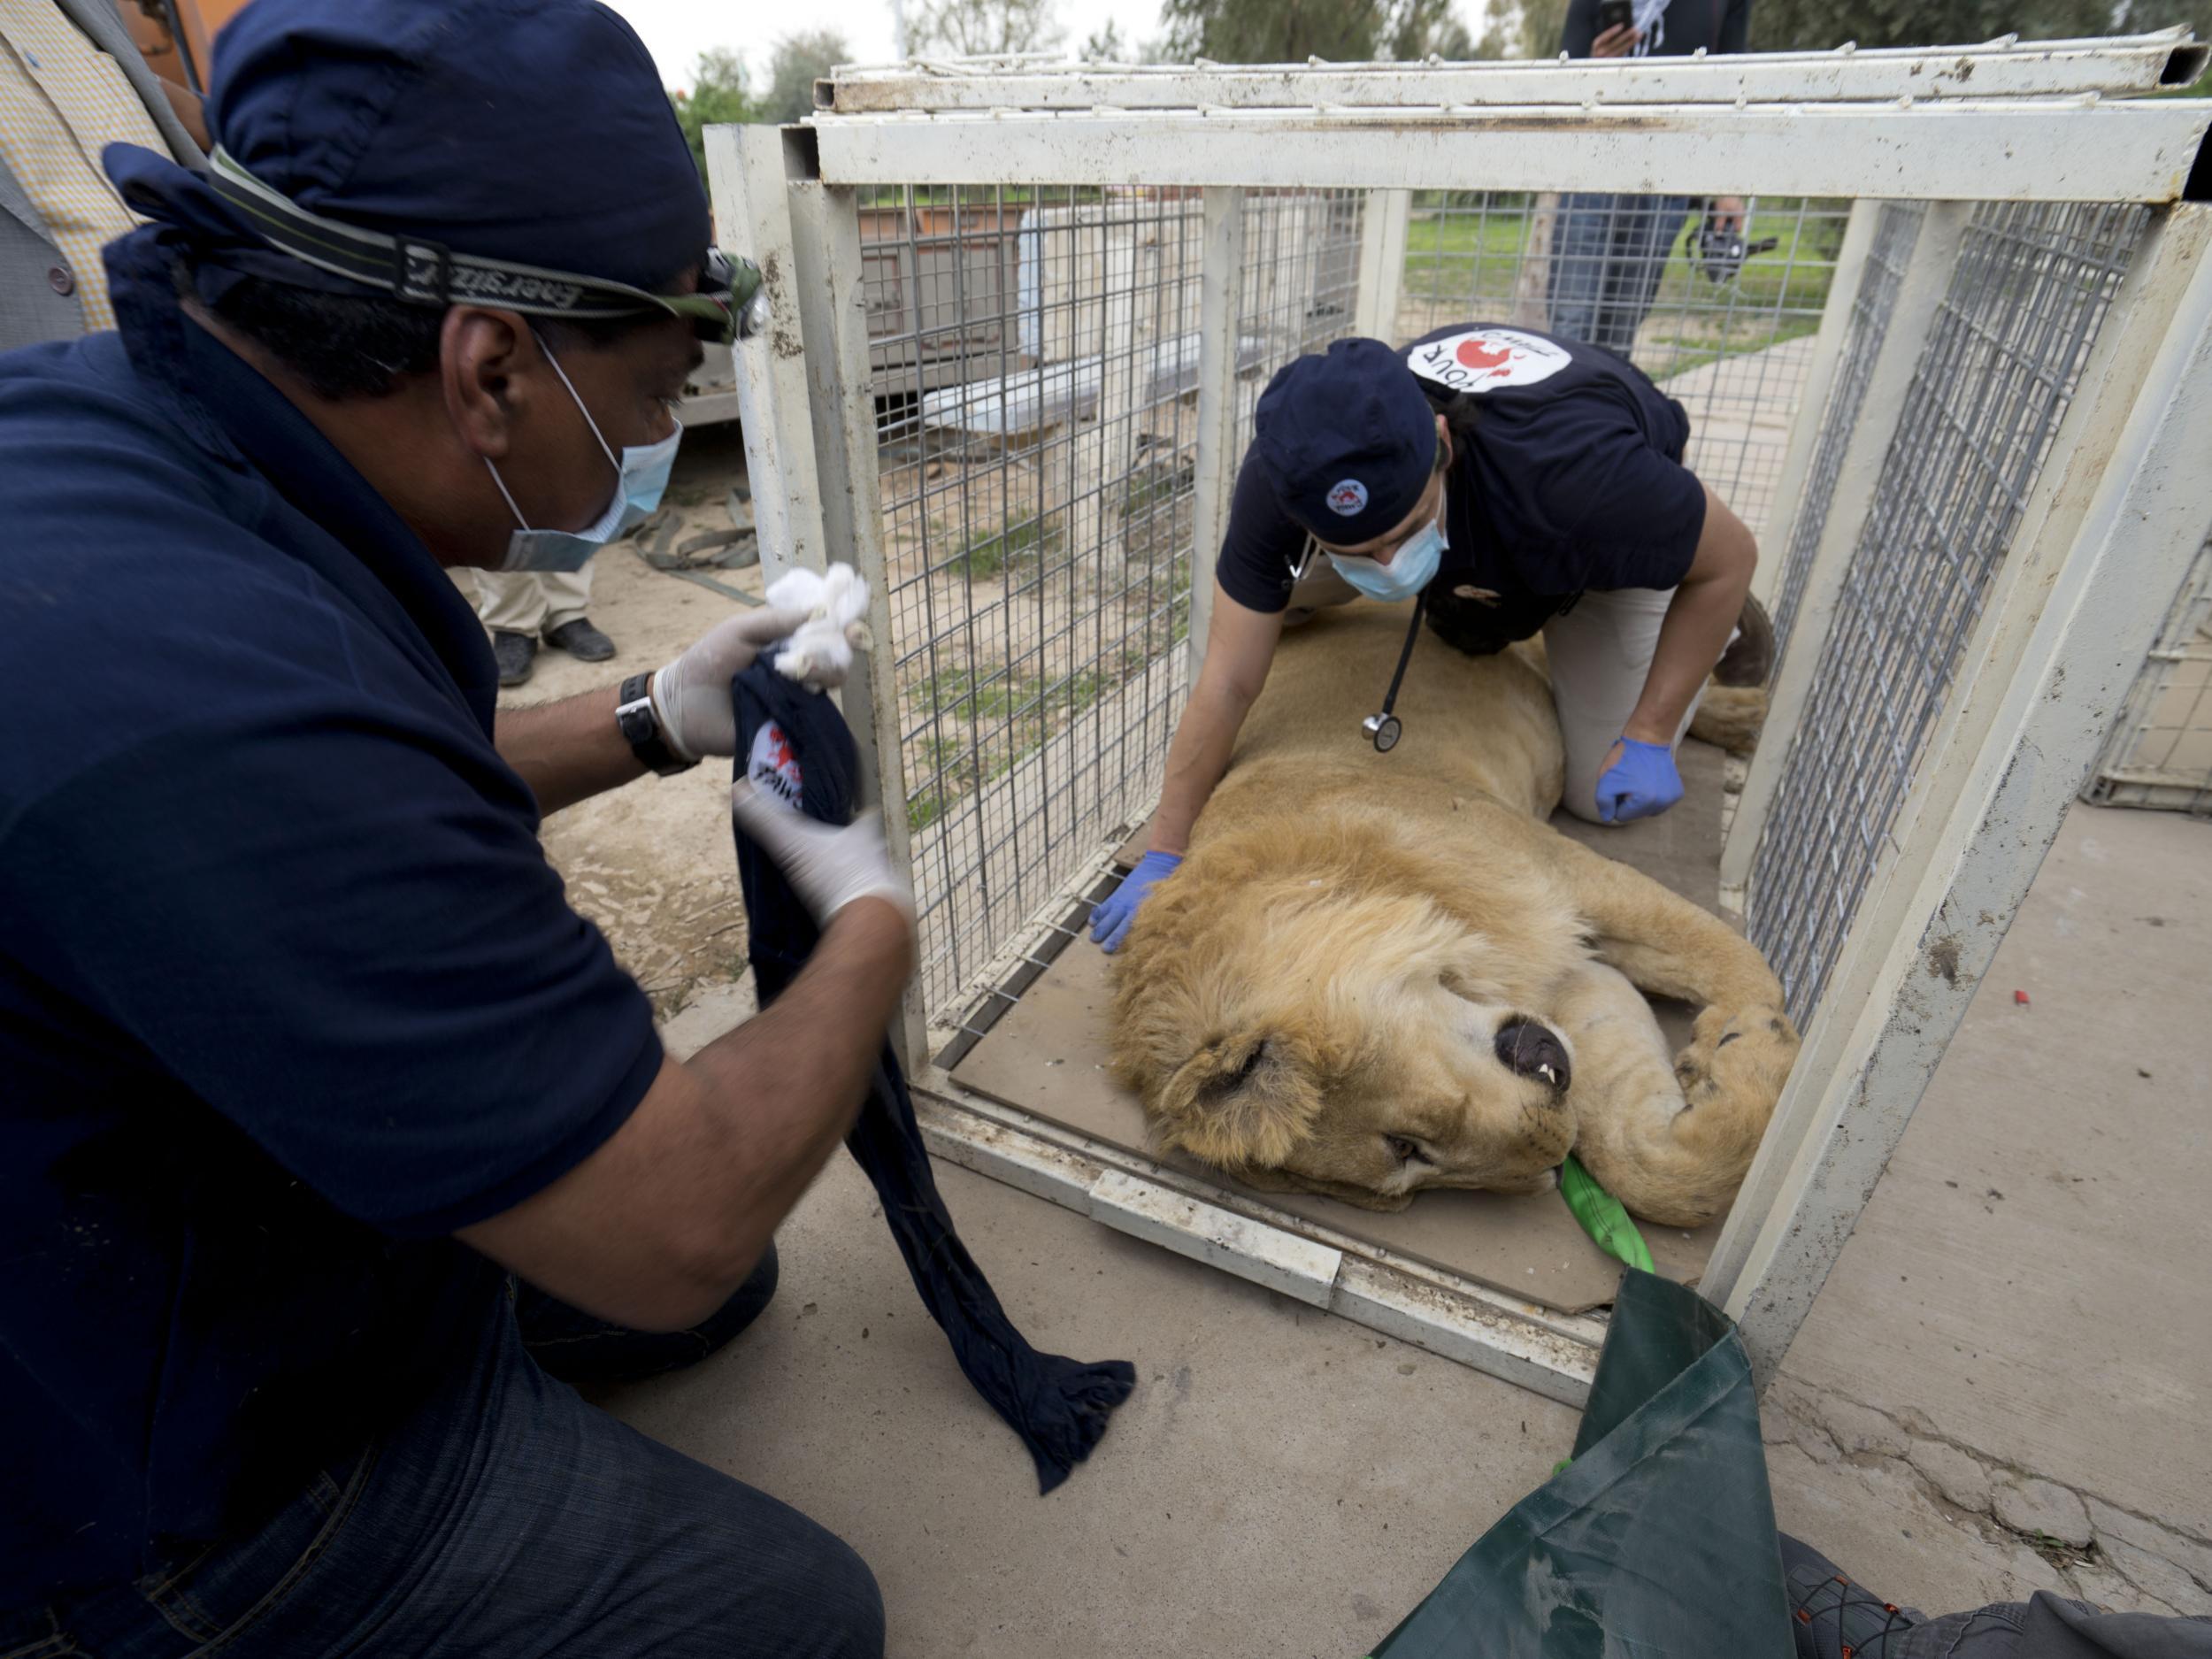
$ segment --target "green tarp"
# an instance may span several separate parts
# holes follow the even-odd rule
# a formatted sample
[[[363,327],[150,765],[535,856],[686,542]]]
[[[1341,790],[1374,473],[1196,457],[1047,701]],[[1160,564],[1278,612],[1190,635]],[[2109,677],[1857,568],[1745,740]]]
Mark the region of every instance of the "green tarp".
[[[1788,1659],[1793,1643],[1748,1358],[1727,1318],[1685,1286],[1632,1268],[1625,1271],[1571,1463],[1500,1519],[1452,1568],[1434,1591],[1372,1652],[1375,1659]]]

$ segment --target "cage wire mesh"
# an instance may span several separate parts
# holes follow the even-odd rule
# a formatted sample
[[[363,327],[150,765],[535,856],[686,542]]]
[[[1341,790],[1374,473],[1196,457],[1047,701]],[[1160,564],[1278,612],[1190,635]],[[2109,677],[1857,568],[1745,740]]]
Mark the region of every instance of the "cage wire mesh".
[[[1813,679],[1813,687],[1755,855],[1747,898],[1747,931],[1781,978],[1789,1012],[1802,1023],[1818,1002],[1969,642],[1985,596],[2021,522],[2029,495],[2098,330],[2150,219],[2135,204],[1984,204],[1976,210],[1929,339],[1923,348]]]
[[[1685,461],[1759,534],[1770,522],[1794,412],[1801,398],[1851,205],[1846,199],[1746,197],[1745,239],[1756,251],[1732,274],[1699,258],[1700,204],[1688,198],[1489,192],[1417,192],[1412,202],[1394,334],[1401,342],[1450,323],[1511,323],[1586,341],[1626,356],[1688,410],[1692,430]]]
[[[2212,535],[2193,562],[2159,637],[2131,692],[2084,797],[2098,803],[2181,810],[2212,817]]]
[[[1782,560],[1771,618],[1776,639],[1775,673],[1787,651],[1813,559],[1823,537],[1844,457],[1853,435],[1904,273],[1925,218],[1924,204],[1893,202],[1880,205],[1859,286],[1847,319],[1833,380],[1808,464],[1802,492]]]
[[[1097,862],[1108,837],[1149,806],[1184,696],[1181,646],[1188,633],[1196,441],[1202,197],[1197,190],[1038,187],[909,187],[880,193],[857,208],[879,439],[882,543],[918,908],[923,1002],[932,1021],[980,1025],[1048,902]],[[1248,199],[1238,356],[1241,386],[1349,325],[1359,251],[1359,199],[1351,192],[1292,192]]]

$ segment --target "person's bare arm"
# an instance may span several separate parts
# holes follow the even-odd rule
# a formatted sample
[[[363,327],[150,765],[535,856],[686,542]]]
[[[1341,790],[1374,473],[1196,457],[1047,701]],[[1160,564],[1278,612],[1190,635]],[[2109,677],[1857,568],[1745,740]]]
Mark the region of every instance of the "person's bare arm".
[[[1670,748],[1693,701],[1724,649],[1742,610],[1758,557],[1754,535],[1709,486],[1705,486],[1706,515],[1693,563],[1676,591],[1663,621],[1642,694],[1624,731],[1627,739]]]
[[[1240,726],[1263,685],[1282,630],[1282,615],[1254,611],[1233,600],[1217,581],[1205,653],[1197,681],[1171,745],[1160,803],[1152,823],[1148,849],[1180,856],[1187,850],[1193,825],[1225,771]]]
[[[549,815],[569,805],[646,775],[615,721],[618,687],[609,686],[549,703],[497,712],[494,740],[501,756],[531,787],[541,815]]]
[[[619,687],[611,686],[547,704],[498,712],[494,738],[500,754],[530,785],[544,816],[645,774],[614,719]],[[733,755],[735,732],[729,680],[751,664],[760,650],[793,633],[805,618],[801,612],[762,607],[726,618],[650,679],[650,698],[664,741],[678,759]],[[835,680],[807,681],[817,690]]]
[[[703,1321],[736,1291],[856,1115],[912,962],[912,924],[895,904],[876,898],[854,902],[834,918],[806,968],[768,1010],[712,1042],[685,1063],[667,1058],[643,1099],[616,1134],[579,1166],[531,1198],[458,1234],[467,1243],[541,1287],[596,1316],[640,1330],[680,1330]]]

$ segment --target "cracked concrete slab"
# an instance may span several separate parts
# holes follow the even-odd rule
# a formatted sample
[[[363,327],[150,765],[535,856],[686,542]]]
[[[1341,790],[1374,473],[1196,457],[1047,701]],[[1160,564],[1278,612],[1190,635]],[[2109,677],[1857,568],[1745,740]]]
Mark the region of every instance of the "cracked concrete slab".
[[[2180,815],[2075,806],[1904,1139],[1785,1364],[1784,1378],[1976,1453],[1995,1466],[2047,1479],[2200,1542],[2212,1538],[2212,1281],[2203,1264],[2212,1255],[2212,1020],[2207,1020],[2206,964],[2212,944],[2212,826]]]

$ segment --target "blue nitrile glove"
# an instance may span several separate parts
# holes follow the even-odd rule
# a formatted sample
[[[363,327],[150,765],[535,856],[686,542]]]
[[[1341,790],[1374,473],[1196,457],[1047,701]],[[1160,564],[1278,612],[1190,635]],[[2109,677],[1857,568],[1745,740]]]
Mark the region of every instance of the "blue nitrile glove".
[[[1646,743],[1623,736],[1621,757],[1600,777],[1594,795],[1601,823],[1622,823],[1661,814],[1683,797],[1684,788],[1670,747]]]
[[[1091,920],[1091,937],[1109,954],[1118,949],[1123,942],[1148,890],[1181,864],[1182,856],[1157,851],[1147,851],[1113,894],[1094,907]]]

